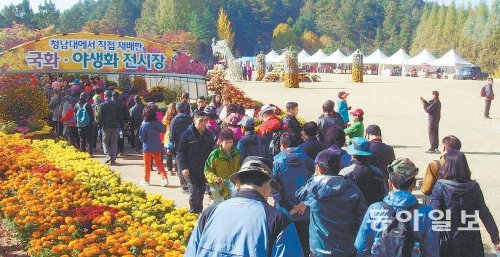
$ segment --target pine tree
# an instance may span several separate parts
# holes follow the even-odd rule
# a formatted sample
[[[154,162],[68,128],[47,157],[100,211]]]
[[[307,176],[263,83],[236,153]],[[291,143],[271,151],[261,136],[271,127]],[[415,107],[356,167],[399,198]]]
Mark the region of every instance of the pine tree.
[[[226,40],[227,43],[229,48],[231,49],[233,48],[234,40],[234,33],[232,29],[231,22],[223,8],[220,8],[219,12],[219,16],[217,24],[217,30],[218,38],[222,40]]]
[[[156,34],[160,33],[160,29],[157,22],[156,15],[159,3],[159,0],[145,0],[142,6],[141,13],[141,17],[136,20],[135,29],[136,33],[139,35],[147,33]]]
[[[58,24],[60,16],[60,11],[56,8],[55,3],[51,0],[44,0],[44,4],[40,4],[38,8],[39,11],[36,15],[36,19],[37,25],[39,28],[43,28],[47,27],[51,25],[55,25],[56,28],[60,24]]]
[[[20,23],[25,25],[26,27],[31,28],[36,28],[37,23],[36,25],[35,17],[34,13],[30,5],[29,0],[22,0],[22,2],[17,5],[16,8],[17,15],[20,19]]]
[[[128,21],[125,14],[127,7],[125,4],[125,0],[111,0],[108,6],[108,8],[106,12],[106,19],[110,20],[112,25],[115,28],[111,28],[111,31],[119,32],[123,31],[127,31],[128,27]]]
[[[420,21],[417,28],[416,28],[411,47],[410,54],[412,56],[416,55],[422,51],[426,46],[426,42],[428,33],[426,28],[429,21],[430,11],[429,7],[425,7],[422,16],[420,17]]]
[[[214,24],[213,17],[209,11],[209,10],[205,9],[203,13],[200,14],[194,10],[191,14],[190,20],[188,26],[190,32],[193,33],[198,40],[206,44],[210,42],[211,38],[213,38],[215,33],[214,28]]]
[[[443,38],[442,44],[445,50],[446,49],[457,49],[458,43],[457,37],[457,33],[459,29],[457,29],[457,11],[454,0],[447,8],[446,12],[446,16],[443,29],[442,30],[442,40]]]

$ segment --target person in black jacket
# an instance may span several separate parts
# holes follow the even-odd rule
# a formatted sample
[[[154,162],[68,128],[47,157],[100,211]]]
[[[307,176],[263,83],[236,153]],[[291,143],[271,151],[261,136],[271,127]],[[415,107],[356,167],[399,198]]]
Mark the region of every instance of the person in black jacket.
[[[439,124],[441,116],[441,103],[439,99],[439,91],[433,91],[432,93],[433,97],[430,101],[426,101],[422,96],[420,99],[425,111],[427,112],[429,117],[428,132],[431,146],[427,153],[434,153],[439,154],[438,145],[439,147]]]
[[[304,127],[302,131],[302,138],[304,141],[300,146],[299,144],[298,148],[305,152],[308,156],[310,158],[314,160],[316,157],[318,153],[327,148],[324,144],[319,142],[317,137],[318,131],[318,127],[316,123],[314,122],[309,122],[304,125]]]
[[[368,163],[368,157],[372,154],[369,150],[370,142],[366,139],[362,137],[356,137],[352,139],[352,144],[347,147],[347,151],[352,157],[351,165],[343,169],[338,174],[354,181],[364,195],[366,203],[368,206],[376,202],[382,201],[388,192],[388,182],[384,177],[383,173],[376,167]]]
[[[482,95],[485,99],[485,105],[484,114],[484,118],[489,119],[491,119],[491,117],[489,116],[491,104],[491,101],[494,100],[493,83],[493,78],[489,78],[488,81],[488,82],[483,88],[484,95]]]
[[[439,172],[439,179],[432,190],[431,205],[434,209],[443,212],[448,211],[452,213],[444,216],[442,221],[447,222],[451,221],[448,231],[440,231],[441,237],[447,240],[441,240],[441,256],[466,257],[484,257],[484,250],[477,215],[478,215],[491,238],[492,242],[497,250],[500,248],[500,238],[498,228],[493,217],[485,203],[483,194],[479,185],[476,181],[470,179],[470,170],[465,155],[459,151],[451,149],[444,156],[445,160],[445,164]]]
[[[118,150],[117,146],[119,134],[119,130],[123,123],[122,116],[119,112],[120,111],[117,103],[112,100],[112,92],[107,89],[104,93],[105,98],[105,102],[100,105],[99,110],[99,117],[98,119],[103,131],[102,134],[102,138],[104,153],[109,156],[106,162],[112,164],[110,165],[115,165],[116,155]]]
[[[117,91],[113,91],[112,95],[118,109],[118,115],[120,116],[120,120],[121,120],[119,133],[118,144],[118,153],[121,157],[124,153],[124,144],[126,129],[125,125],[129,122],[129,113],[126,105],[126,101],[129,95],[125,94],[120,95]]]
[[[181,135],[177,151],[177,158],[180,170],[185,178],[186,179],[189,191],[189,198],[190,212],[195,213],[201,213],[203,209],[203,198],[206,187],[205,185],[206,181],[204,173],[204,169],[205,163],[214,147],[214,136],[206,130],[206,125],[208,121],[207,115],[203,112],[197,111],[194,116],[194,124],[190,125],[185,132]]]
[[[135,140],[135,149],[137,153],[140,153],[142,148],[142,143],[139,138],[139,130],[141,126],[143,119],[143,111],[145,106],[141,100],[139,95],[135,95],[137,96],[134,96],[134,101],[135,105],[129,110],[129,115],[131,123],[131,127],[133,130],[133,132]]]
[[[89,117],[89,123],[84,126],[79,126],[78,121],[77,124],[78,134],[80,141],[79,150],[86,151],[86,146],[88,142],[89,145],[89,153],[92,157],[93,153],[92,142],[89,141],[93,138],[90,134],[92,130],[91,130],[94,125],[94,113],[91,104],[87,102],[88,100],[88,95],[83,91],[80,95],[78,103],[74,107],[75,118],[78,118],[77,115],[80,108],[84,109]]]
[[[176,155],[179,142],[181,136],[183,132],[185,132],[188,127],[193,123],[193,119],[190,115],[190,110],[189,105],[182,102],[176,104],[176,110],[178,114],[173,118],[170,124],[169,139],[170,140],[167,147],[168,154],[172,154],[176,157],[177,171],[178,176],[182,187],[184,191],[188,190],[187,182],[185,181],[184,177],[180,171],[182,171],[179,166],[178,154]]]
[[[284,124],[288,127],[288,133],[290,134],[292,142],[291,143],[291,147],[296,147],[302,143],[301,135],[302,127],[298,121],[296,117],[298,113],[299,109],[298,107],[298,103],[294,102],[289,102],[286,104],[287,112],[288,112],[285,116],[283,120]]]
[[[371,125],[366,128],[366,137],[370,143],[370,147],[369,149],[372,154],[369,159],[369,163],[374,166],[380,169],[384,174],[386,180],[388,180],[389,176],[387,168],[395,159],[395,153],[393,147],[382,142],[382,136],[380,127],[377,125]]]
[[[323,105],[322,107],[323,113],[319,118],[317,123],[318,129],[318,138],[321,143],[324,143],[326,133],[328,129],[339,127],[343,129],[345,128],[345,124],[341,116],[334,110],[335,106],[335,103],[331,100],[327,100]]]
[[[269,143],[264,137],[258,136],[255,132],[255,120],[251,117],[246,116],[237,124],[240,125],[243,132],[245,136],[238,141],[237,148],[240,153],[242,161],[249,156],[256,156],[269,159],[273,159],[272,158],[269,148]]]

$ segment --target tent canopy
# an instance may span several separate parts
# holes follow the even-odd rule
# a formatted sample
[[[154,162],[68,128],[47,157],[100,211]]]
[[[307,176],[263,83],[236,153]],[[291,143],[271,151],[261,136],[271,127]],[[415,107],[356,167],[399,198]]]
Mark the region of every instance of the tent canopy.
[[[308,58],[303,62],[307,63],[325,63],[325,59],[328,57],[320,48],[315,54]]]
[[[272,60],[273,63],[277,63],[284,62],[285,57],[285,53],[283,52],[282,54],[277,56],[276,58]]]
[[[377,49],[377,50],[363,60],[363,63],[366,64],[379,64],[384,60],[388,58],[380,49]]]
[[[456,53],[454,49],[451,49],[451,50],[440,58],[433,61],[429,63],[431,66],[442,67],[447,67],[466,66],[470,66],[474,65],[465,60]]]
[[[411,58],[403,49],[401,49],[399,50],[391,56],[382,61],[381,64],[390,65],[406,65],[408,60],[412,59]]]
[[[265,57],[266,63],[272,63],[275,61],[273,60],[279,57],[279,56],[274,50],[270,50],[272,51],[267,54],[266,55],[266,59]]]
[[[298,62],[300,63],[304,63],[306,59],[310,58],[311,57],[305,50],[304,48],[298,55]]]
[[[437,59],[426,49],[425,49],[417,55],[406,62],[406,65],[419,66],[423,65],[424,64],[428,64]]]
[[[337,50],[325,59],[325,63],[340,63],[340,61],[346,57],[338,48]]]
[[[363,56],[364,58],[364,54],[358,49],[357,50],[352,53],[352,54],[345,58],[339,61],[341,62],[338,63],[348,64],[352,64],[353,62],[353,58],[354,54],[355,54],[359,51]]]

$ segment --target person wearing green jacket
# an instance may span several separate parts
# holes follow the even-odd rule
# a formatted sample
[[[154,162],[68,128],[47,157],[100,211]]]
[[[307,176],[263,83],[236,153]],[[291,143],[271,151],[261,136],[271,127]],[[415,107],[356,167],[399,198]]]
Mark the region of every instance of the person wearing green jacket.
[[[221,131],[219,136],[220,146],[213,150],[205,163],[204,173],[212,194],[213,199],[213,203],[219,203],[230,198],[236,191],[235,185],[229,180],[230,176],[235,173],[240,169],[241,157],[239,152],[234,144],[234,134],[230,129],[226,128]]]
[[[364,137],[364,129],[363,118],[364,112],[363,110],[358,108],[351,112],[350,113],[353,117],[353,121],[354,121],[351,125],[344,129],[345,134],[349,137],[350,141],[354,138],[357,137]]]

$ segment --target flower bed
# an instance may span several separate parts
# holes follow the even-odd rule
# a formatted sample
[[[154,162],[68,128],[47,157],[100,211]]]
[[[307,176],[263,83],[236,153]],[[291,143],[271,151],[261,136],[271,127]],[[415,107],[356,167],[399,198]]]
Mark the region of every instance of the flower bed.
[[[29,254],[33,256],[98,256],[103,254],[107,256],[115,255],[128,256],[180,256],[184,250],[184,246],[193,228],[197,215],[187,213],[187,209],[175,209],[172,201],[164,199],[159,195],[146,195],[144,191],[127,182],[121,182],[119,174],[93,160],[85,153],[80,153],[63,141],[46,140],[42,141],[24,139],[19,135],[6,135],[0,132],[0,216],[18,231],[20,237],[27,246]]]

